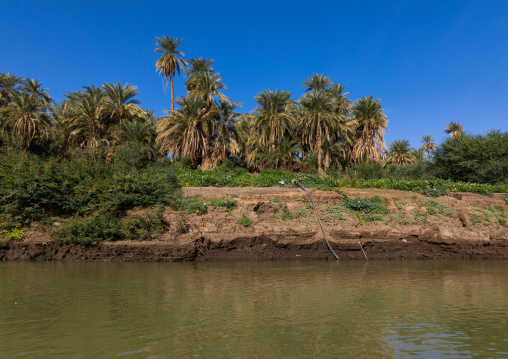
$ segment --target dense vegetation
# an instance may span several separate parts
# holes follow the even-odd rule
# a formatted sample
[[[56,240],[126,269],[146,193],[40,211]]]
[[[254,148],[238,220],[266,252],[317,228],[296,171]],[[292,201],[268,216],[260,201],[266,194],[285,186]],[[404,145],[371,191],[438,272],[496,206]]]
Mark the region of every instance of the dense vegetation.
[[[134,208],[157,206],[181,206],[177,199],[178,186],[275,186],[282,179],[290,182],[296,172],[310,173],[321,178],[320,185],[331,187],[371,187],[421,191],[427,188],[481,193],[504,192],[508,189],[508,133],[493,130],[484,136],[465,133],[461,123],[451,122],[444,131],[451,136],[438,146],[431,136],[423,136],[421,149],[411,148],[407,140],[396,140],[387,147],[383,139],[388,123],[380,101],[371,95],[351,101],[344,86],[323,75],[315,74],[304,80],[305,94],[299,99],[292,99],[290,91],[264,90],[255,96],[257,107],[244,115],[236,111],[240,105],[225,96],[221,90],[227,88],[213,68],[214,60],[200,58],[185,60],[183,52],[178,49],[182,41],[169,37],[156,38],[156,50],[160,55],[155,68],[168,80],[171,90],[171,109],[161,119],[139,105],[136,86],[121,83],[85,86],[82,91],[66,93],[63,102],[55,103],[39,81],[7,73],[0,73],[0,225],[10,230],[42,219],[51,214],[72,218],[53,232],[57,238],[87,238],[91,244],[99,240],[133,237],[151,226],[164,227],[161,211],[153,210],[149,217],[132,219],[125,213]],[[187,97],[174,98],[173,78],[183,73],[186,78]]]
[[[91,243],[99,241],[148,236],[150,226],[160,226],[163,222],[161,210],[148,211],[148,216],[127,216],[128,209],[171,206],[177,208],[182,205],[176,177],[167,165],[154,163],[141,169],[121,163],[109,163],[100,158],[59,161],[53,158],[43,159],[37,156],[5,148],[0,153],[0,161],[2,168],[0,175],[0,222],[5,230],[24,226],[34,222],[47,220],[51,217],[73,218],[59,225],[54,233],[55,237],[70,241],[80,238],[84,238]]]

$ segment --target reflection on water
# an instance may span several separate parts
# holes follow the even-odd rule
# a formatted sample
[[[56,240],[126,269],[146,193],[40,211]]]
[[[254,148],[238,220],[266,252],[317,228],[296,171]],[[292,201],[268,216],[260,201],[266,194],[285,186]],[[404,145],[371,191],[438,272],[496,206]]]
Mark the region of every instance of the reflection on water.
[[[202,357],[211,358],[297,358],[322,357],[401,358],[418,356],[428,358],[508,357],[508,262],[443,261],[399,262],[209,263],[0,263],[0,357],[61,358],[101,357],[158,358]]]

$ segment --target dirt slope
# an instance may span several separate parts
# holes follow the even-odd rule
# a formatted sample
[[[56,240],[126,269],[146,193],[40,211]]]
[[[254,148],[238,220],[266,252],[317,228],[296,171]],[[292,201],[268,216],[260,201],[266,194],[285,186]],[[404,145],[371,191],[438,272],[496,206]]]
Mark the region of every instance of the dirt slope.
[[[189,187],[183,189],[184,195],[207,204],[207,213],[200,215],[196,213],[185,214],[167,209],[165,215],[170,224],[168,232],[150,241],[124,241],[101,244],[95,247],[69,246],[53,242],[36,228],[32,230],[24,241],[0,245],[0,260],[172,261],[239,260],[334,260],[327,249],[312,206],[305,192],[294,187],[250,188],[207,188]],[[344,189],[349,198],[367,198],[378,196],[386,209],[382,214],[358,214],[345,207],[343,196],[335,192],[314,191],[310,189],[332,246],[341,259],[365,259],[361,246],[370,260],[375,259],[455,259],[463,258],[508,259],[508,208],[501,195],[487,196],[464,193],[456,197],[445,196],[434,199],[404,191],[367,189]],[[211,199],[236,200],[236,208],[229,210],[212,207]]]

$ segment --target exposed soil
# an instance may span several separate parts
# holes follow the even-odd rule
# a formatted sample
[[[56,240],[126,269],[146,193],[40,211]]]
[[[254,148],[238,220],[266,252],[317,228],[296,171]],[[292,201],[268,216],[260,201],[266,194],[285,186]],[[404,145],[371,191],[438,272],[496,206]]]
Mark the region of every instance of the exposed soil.
[[[165,215],[171,226],[166,233],[150,241],[124,241],[103,243],[90,247],[65,245],[52,241],[43,229],[34,227],[29,230],[24,240],[0,244],[0,260],[31,261],[63,260],[68,261],[212,261],[235,260],[334,260],[325,243],[311,203],[306,193],[294,187],[249,188],[188,187],[183,189],[184,196],[194,196],[208,204],[208,212],[202,215],[181,213],[167,209]],[[358,214],[344,207],[343,196],[335,192],[327,192],[311,190],[331,245],[341,259],[366,260],[362,248],[369,260],[440,259],[508,259],[508,207],[500,194],[489,196],[465,193],[455,197],[445,196],[433,199],[403,191],[370,189],[344,189],[350,198],[380,196],[389,212],[381,215]],[[236,199],[237,207],[230,211],[210,205],[210,199]]]

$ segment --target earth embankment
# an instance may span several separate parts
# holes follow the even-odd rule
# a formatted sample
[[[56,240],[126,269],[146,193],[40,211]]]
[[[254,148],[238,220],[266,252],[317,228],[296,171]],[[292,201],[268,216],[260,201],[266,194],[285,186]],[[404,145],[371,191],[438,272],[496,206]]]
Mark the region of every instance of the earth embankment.
[[[297,187],[242,188],[188,187],[183,189],[184,195],[205,205],[206,213],[191,213],[167,209],[164,214],[169,224],[168,230],[163,234],[148,241],[129,241],[103,242],[96,246],[66,245],[53,241],[42,229],[32,228],[23,241],[13,241],[0,245],[0,260],[29,261],[65,260],[70,261],[210,261],[233,260],[334,260],[326,245],[311,203],[306,193]],[[336,192],[310,190],[315,201],[329,241],[341,259],[366,260],[445,259],[508,259],[508,236],[507,217],[508,207],[500,194],[489,196],[465,193],[459,195],[431,198],[405,191],[369,189],[344,189],[348,198],[375,199],[381,209],[376,213],[357,212],[345,206],[344,196]],[[221,207],[220,203],[234,203],[233,207]]]

